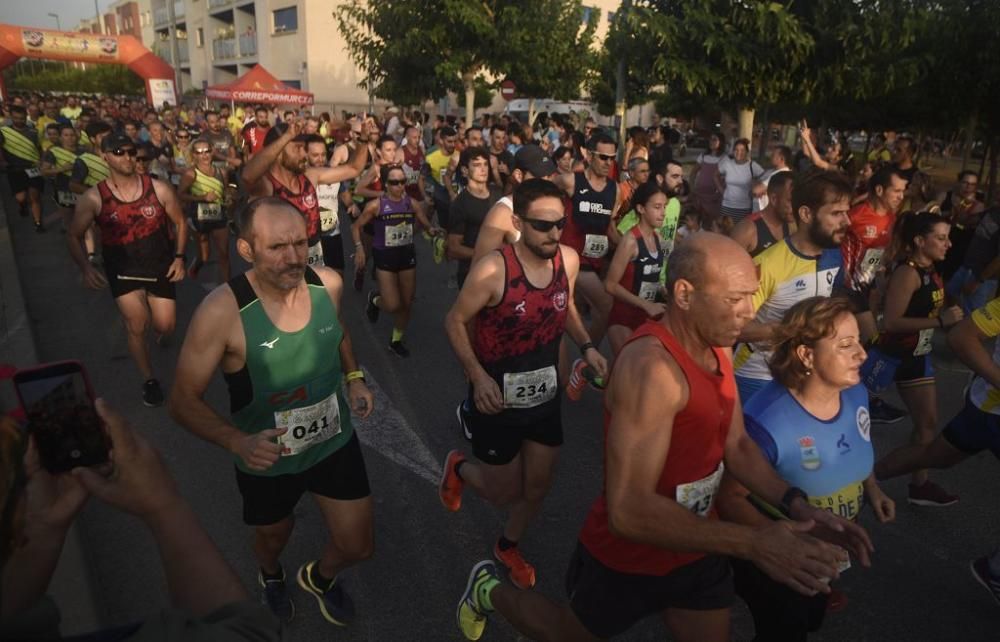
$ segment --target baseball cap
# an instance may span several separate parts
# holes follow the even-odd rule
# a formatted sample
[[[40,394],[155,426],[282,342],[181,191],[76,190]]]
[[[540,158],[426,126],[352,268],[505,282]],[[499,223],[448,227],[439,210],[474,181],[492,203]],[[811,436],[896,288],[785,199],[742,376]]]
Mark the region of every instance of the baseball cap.
[[[122,134],[113,134],[104,138],[101,143],[101,150],[107,152],[117,148],[128,147],[136,148],[136,143],[130,138]]]
[[[537,178],[546,178],[552,175],[556,171],[556,167],[549,155],[537,145],[533,144],[526,144],[519,149],[515,155],[514,162],[514,168],[526,172]]]

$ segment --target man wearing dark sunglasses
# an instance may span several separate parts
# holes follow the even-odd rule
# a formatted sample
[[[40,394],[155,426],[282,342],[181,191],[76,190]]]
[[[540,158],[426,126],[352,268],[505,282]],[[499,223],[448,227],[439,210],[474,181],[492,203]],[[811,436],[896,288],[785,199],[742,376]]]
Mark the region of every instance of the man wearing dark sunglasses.
[[[580,254],[580,276],[577,290],[579,297],[589,305],[591,318],[589,333],[596,346],[600,345],[607,328],[607,321],[613,301],[604,286],[602,279],[612,244],[618,242],[620,236],[612,221],[612,215],[621,205],[622,196],[615,181],[608,178],[611,167],[616,157],[617,143],[608,135],[599,131],[589,139],[587,145],[587,169],[582,173],[557,176],[556,182],[572,200],[563,242]],[[572,367],[578,379],[582,374],[585,363],[579,358]]]
[[[184,251],[188,235],[178,198],[169,184],[150,177],[137,169],[137,148],[130,138],[112,134],[103,139],[101,148],[109,168],[109,176],[79,196],[68,235],[70,254],[82,272],[84,284],[94,290],[109,287],[125,322],[129,350],[143,377],[143,404],[152,407],[163,405],[163,392],[152,370],[146,337],[149,326],[162,338],[172,333],[176,323],[175,282],[184,279]],[[95,222],[100,230],[105,274],[101,274],[88,260],[83,244],[85,233]],[[168,228],[171,224],[175,227],[172,242]]]
[[[608,365],[592,343],[573,303],[573,289],[579,268],[579,257],[559,240],[566,222],[562,191],[549,180],[533,179],[521,183],[513,194],[514,224],[520,232],[518,240],[474,263],[457,300],[445,319],[448,337],[469,380],[468,405],[459,408],[459,418],[478,462],[468,461],[458,449],[450,452],[445,461],[439,489],[440,500],[448,510],[459,511],[463,486],[467,484],[494,505],[510,507],[507,520],[493,552],[518,587],[529,590],[535,583],[535,568],[522,557],[517,545],[548,491],[559,447],[563,443],[558,368],[560,342],[565,332],[578,344],[587,363],[604,377]]]

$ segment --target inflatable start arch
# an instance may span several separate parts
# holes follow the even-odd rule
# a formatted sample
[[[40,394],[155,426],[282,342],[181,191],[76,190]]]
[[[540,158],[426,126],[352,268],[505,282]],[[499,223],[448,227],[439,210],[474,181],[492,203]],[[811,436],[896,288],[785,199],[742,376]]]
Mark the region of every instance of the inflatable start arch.
[[[129,35],[116,36],[75,32],[68,32],[11,25],[0,24],[0,70],[12,65],[21,58],[29,58],[77,62],[120,64],[127,66],[145,80],[148,103],[159,106],[165,101],[174,104],[178,104],[174,80],[174,68],[143,46],[139,40]],[[0,77],[0,94],[7,100],[6,90]]]

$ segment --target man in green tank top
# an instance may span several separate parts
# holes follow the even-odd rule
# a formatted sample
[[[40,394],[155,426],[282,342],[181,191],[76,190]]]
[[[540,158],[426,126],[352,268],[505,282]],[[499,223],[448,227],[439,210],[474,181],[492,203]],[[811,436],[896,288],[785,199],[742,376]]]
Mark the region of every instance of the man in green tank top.
[[[237,251],[253,268],[212,291],[196,310],[180,354],[170,405],[172,416],[189,431],[234,453],[237,483],[243,498],[244,522],[255,528],[254,553],[260,567],[259,580],[266,602],[279,617],[288,622],[294,614],[279,557],[293,532],[293,509],[304,492],[312,494],[332,534],[321,558],[301,565],[297,575],[298,584],[317,599],[323,616],[333,624],[346,625],[354,615],[354,605],[337,576],[340,571],[372,555],[372,501],[362,452],[351,422],[351,412],[363,418],[372,412],[373,398],[355,361],[349,335],[340,320],[341,277],[326,267],[307,267],[307,223],[293,205],[274,196],[254,201],[240,213]],[[205,402],[204,393],[220,365],[229,390],[231,419],[224,418]]]

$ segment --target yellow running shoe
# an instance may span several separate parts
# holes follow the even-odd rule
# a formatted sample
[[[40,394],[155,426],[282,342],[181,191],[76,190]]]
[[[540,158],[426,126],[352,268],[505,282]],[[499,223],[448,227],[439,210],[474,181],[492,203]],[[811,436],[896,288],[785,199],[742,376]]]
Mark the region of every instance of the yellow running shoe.
[[[492,605],[483,603],[483,598],[499,581],[495,564],[490,560],[484,560],[475,565],[470,573],[465,591],[458,604],[456,615],[458,625],[466,639],[474,641],[480,639],[485,629],[488,615],[492,612]]]

